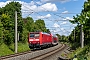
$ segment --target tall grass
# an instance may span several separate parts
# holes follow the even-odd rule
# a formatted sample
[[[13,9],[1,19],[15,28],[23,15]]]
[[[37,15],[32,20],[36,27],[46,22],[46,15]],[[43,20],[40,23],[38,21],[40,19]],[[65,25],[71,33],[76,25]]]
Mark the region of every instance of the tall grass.
[[[8,48],[8,46],[4,44],[0,45],[0,56],[6,56],[4,55],[14,54],[14,52]]]
[[[18,52],[22,52],[30,50],[30,48],[29,48],[27,43],[19,43],[18,46]]]
[[[18,45],[17,50],[18,48],[18,52],[22,52],[30,50],[28,46],[28,43],[20,43],[19,41]],[[14,44],[10,44],[12,45],[8,47],[14,52],[15,48],[14,50]]]
[[[82,59],[87,58],[87,60],[90,55],[88,55],[90,47],[89,49],[89,46],[86,46],[83,48],[80,47],[75,50],[75,51],[68,55],[69,58],[73,58],[76,53],[78,60],[84,60]],[[90,59],[89,58],[89,60],[90,60]]]
[[[4,55],[14,54],[14,50],[16,50],[14,48],[14,44],[12,44],[9,46],[5,45],[7,44],[4,44],[0,45],[0,56],[6,56]],[[18,43],[18,52],[22,52],[30,50],[28,46],[28,43]]]

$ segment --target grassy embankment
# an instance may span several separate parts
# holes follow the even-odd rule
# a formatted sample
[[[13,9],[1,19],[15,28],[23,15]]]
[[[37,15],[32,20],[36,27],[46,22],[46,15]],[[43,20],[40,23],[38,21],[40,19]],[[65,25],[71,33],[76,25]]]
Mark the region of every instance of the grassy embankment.
[[[7,44],[3,44],[1,45],[0,46],[0,56],[6,56],[4,55],[14,54],[15,53],[14,50],[14,44],[12,44],[9,46],[5,45]],[[30,50],[28,46],[28,43],[18,43],[18,52],[23,52],[29,50]]]
[[[66,42],[64,42],[64,44],[68,44],[71,48],[71,51],[73,48],[73,52],[72,52],[68,54],[67,55],[63,53],[61,56],[65,57],[66,56],[68,58],[72,59],[76,53],[78,60],[84,60],[85,56],[87,59],[88,60],[90,60],[90,46],[89,48],[90,45],[85,45],[84,48],[78,47],[79,45],[76,43],[71,44]]]
[[[75,49],[72,53],[68,54],[68,58],[73,58],[76,53],[78,60],[84,60],[84,58],[88,58],[86,59],[90,60],[90,46],[89,48],[90,45],[86,45],[85,47],[84,45],[84,48],[79,47]],[[75,45],[76,45],[76,44],[75,43]]]

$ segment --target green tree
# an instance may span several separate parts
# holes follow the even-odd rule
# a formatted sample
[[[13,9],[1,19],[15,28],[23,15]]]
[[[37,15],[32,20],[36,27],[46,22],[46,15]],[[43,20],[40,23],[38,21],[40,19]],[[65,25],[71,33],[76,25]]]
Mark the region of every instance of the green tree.
[[[37,30],[37,28],[32,17],[26,17],[28,18],[23,18],[23,23],[24,21],[23,27],[22,38],[22,42],[27,42],[28,38],[28,33],[31,32],[35,32],[33,31]]]
[[[4,43],[3,42],[3,25],[1,21],[1,18],[0,21],[0,44]]]
[[[2,14],[1,19],[4,29],[3,33],[4,33],[3,37],[5,38],[3,38],[5,43],[9,45],[10,44],[13,42],[13,38],[11,30],[12,30],[12,26],[10,18],[11,17],[7,14]],[[8,43],[8,41],[9,41],[9,42]]]
[[[80,43],[80,26],[77,25],[75,28],[74,30],[73,28],[73,30],[69,36],[69,42],[74,43],[75,42]],[[74,35],[75,33],[75,37]],[[74,31],[75,31],[75,32],[74,33]]]
[[[37,26],[39,30],[39,31],[46,32],[48,31],[45,26],[44,20],[39,19],[35,21],[35,23]]]
[[[29,17],[26,18],[27,22],[26,25],[25,25],[27,30],[30,32],[34,32],[34,28],[35,26],[33,18]]]
[[[74,18],[74,20],[70,21],[70,22],[74,24],[77,23],[78,25],[77,26],[83,25],[84,34],[85,40],[85,44],[88,44],[90,41],[89,42],[90,36],[90,8],[89,10],[90,6],[90,0],[88,0],[84,2],[83,8],[80,14],[78,14],[72,18]]]
[[[17,19],[18,18],[17,22],[18,20],[18,31],[20,35],[19,34],[20,38],[20,41],[22,41],[22,36],[23,26],[23,22],[21,14],[21,4],[18,2],[11,2],[4,7],[0,9],[1,11],[0,10],[0,15],[2,15],[1,20],[2,23],[4,27],[4,31],[5,35],[4,33],[5,39],[4,37],[5,43],[7,39],[7,43],[8,45],[8,41],[10,41],[9,44],[13,43],[14,41],[14,37],[15,33],[14,35],[15,23],[15,11],[17,11],[18,12],[17,17],[18,15]],[[6,35],[6,33],[7,33],[7,34]],[[9,39],[9,40],[8,40],[8,39]]]
[[[25,43],[28,41],[28,35],[29,31],[24,27],[23,26],[22,38],[22,42]]]
[[[86,44],[90,42],[89,40],[90,38],[90,8],[89,10],[90,6],[90,0],[88,0],[84,2],[84,4],[82,12],[85,17],[85,26],[84,24],[85,28],[84,26],[85,38],[85,42]]]

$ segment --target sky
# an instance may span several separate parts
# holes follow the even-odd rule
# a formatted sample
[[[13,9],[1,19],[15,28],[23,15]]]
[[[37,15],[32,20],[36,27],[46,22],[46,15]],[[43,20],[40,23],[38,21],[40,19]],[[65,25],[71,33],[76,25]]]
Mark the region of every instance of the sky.
[[[22,13],[22,17],[24,18],[30,16],[31,17],[36,21],[38,19],[43,19],[45,22],[46,27],[54,34],[58,34],[57,33],[61,35],[65,35],[68,36],[74,28],[76,25],[77,24],[72,24],[68,21],[71,20],[73,20],[73,16],[76,16],[76,14],[80,14],[81,10],[83,9],[83,5],[85,0],[15,0],[15,1],[20,3],[21,5],[22,3],[22,8],[21,6],[22,10],[21,8]],[[0,0],[0,8],[4,7],[6,4],[14,0]]]

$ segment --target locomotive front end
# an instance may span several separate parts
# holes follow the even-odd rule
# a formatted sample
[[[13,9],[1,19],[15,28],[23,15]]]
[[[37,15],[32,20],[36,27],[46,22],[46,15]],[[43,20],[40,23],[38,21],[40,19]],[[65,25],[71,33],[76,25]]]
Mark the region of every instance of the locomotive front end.
[[[39,48],[40,46],[40,42],[39,38],[40,34],[39,32],[33,32],[29,33],[29,42],[28,40],[29,44],[29,48],[33,49],[34,48]]]

